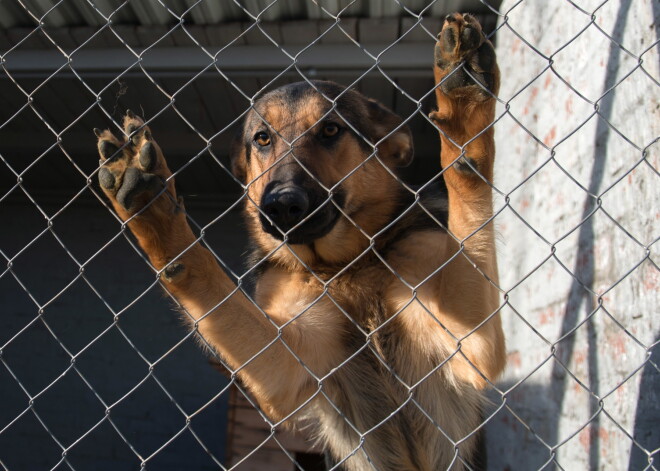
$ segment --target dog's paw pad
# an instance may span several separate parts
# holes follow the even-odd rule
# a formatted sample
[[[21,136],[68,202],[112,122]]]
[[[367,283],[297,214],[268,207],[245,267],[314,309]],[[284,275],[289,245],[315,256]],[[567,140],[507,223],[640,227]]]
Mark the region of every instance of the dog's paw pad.
[[[93,130],[98,138],[98,148],[102,165],[98,173],[99,183],[104,192],[116,206],[131,214],[138,211],[163,192],[167,181],[171,174],[157,144],[153,140],[150,131],[141,119],[129,110],[124,119],[124,129],[125,137],[123,143],[109,131]],[[171,197],[169,203],[161,203],[176,207],[176,199]],[[173,183],[170,183],[171,196],[174,196]]]
[[[98,149],[101,156],[103,160],[111,160],[116,159],[122,156],[124,154],[120,150],[120,144],[112,140],[106,140],[105,138],[101,138],[98,143]]]
[[[495,78],[496,61],[494,48],[484,35],[478,21],[472,15],[455,13],[446,17],[435,48],[435,64],[442,72],[444,76],[440,82],[440,88],[446,93],[469,87],[476,87],[486,96],[491,96],[495,87]]]
[[[138,161],[143,170],[149,172],[153,170],[156,164],[158,158],[156,149],[153,143],[148,140],[141,148],[139,152],[139,157]]]
[[[446,16],[441,32],[438,35],[438,41],[436,45],[436,64],[443,68],[462,60],[468,55],[476,50],[486,39],[483,34],[479,23],[472,15],[466,14],[454,13]]]
[[[154,195],[164,188],[164,181],[156,175],[142,172],[141,170],[135,167],[128,167],[123,176],[123,180],[121,186],[116,194],[116,201],[123,207],[128,210],[135,209],[139,209],[140,206],[134,205],[135,199],[141,196],[149,197]]]
[[[116,179],[114,175],[111,170],[106,167],[99,168],[99,182],[102,188],[106,190],[110,190],[114,189],[116,183]]]

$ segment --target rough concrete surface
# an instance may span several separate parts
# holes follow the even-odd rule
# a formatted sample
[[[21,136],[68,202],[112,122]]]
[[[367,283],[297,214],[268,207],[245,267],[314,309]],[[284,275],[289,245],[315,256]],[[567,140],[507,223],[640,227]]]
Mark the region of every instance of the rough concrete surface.
[[[523,1],[504,0],[500,11],[506,15],[497,34],[497,49],[503,78],[498,111],[496,185],[501,194],[495,209],[503,208],[498,220],[501,285],[507,301],[502,311],[508,344],[508,368],[492,397],[496,408],[501,406],[503,394],[507,402],[488,426],[489,460],[492,469],[554,469],[645,469],[652,458],[657,469],[660,457],[652,452],[660,447],[658,362],[648,361],[660,333],[658,310],[660,244],[654,243],[660,234],[660,142],[660,106],[658,26],[660,3],[637,1]]]

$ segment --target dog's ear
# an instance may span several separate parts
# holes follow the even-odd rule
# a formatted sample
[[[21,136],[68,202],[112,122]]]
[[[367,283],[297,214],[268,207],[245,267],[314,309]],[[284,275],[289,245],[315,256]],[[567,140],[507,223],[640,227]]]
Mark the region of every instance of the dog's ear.
[[[400,117],[380,103],[372,99],[368,99],[367,105],[369,114],[369,118],[371,125],[370,136],[374,143],[378,143],[378,154],[388,163],[396,167],[406,167],[412,162],[414,151],[412,134],[408,126],[404,124]]]
[[[230,161],[232,174],[241,182],[245,184],[247,176],[247,160],[248,156],[244,142],[242,129],[238,129],[235,133],[230,145],[229,152]]]

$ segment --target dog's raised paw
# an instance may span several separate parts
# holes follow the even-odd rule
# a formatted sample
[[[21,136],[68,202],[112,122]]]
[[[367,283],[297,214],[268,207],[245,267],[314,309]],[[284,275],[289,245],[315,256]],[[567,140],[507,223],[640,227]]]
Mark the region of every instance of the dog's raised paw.
[[[484,35],[480,23],[471,15],[467,14],[453,13],[446,17],[435,47],[435,65],[443,76],[438,85],[446,95],[459,92],[483,96],[492,96],[496,91],[496,60],[494,48]]]
[[[99,184],[106,195],[113,203],[116,209],[121,209],[129,215],[137,212],[156,199],[162,204],[176,205],[176,199],[173,190],[173,182],[168,183],[168,179],[171,175],[163,156],[149,129],[139,117],[129,110],[124,118],[124,127],[125,137],[121,140],[108,130],[102,131],[95,129],[94,131],[98,138],[97,146],[101,160],[101,167],[98,173]],[[169,185],[172,191],[168,195],[164,188]],[[158,197],[164,194],[164,198]]]

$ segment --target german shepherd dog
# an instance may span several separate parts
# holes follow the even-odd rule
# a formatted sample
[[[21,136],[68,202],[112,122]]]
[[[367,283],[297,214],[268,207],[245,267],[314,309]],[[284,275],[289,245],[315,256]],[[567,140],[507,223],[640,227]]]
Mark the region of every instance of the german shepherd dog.
[[[485,387],[497,378],[505,364],[504,339],[499,316],[491,186],[494,158],[494,106],[500,80],[494,50],[472,15],[455,13],[446,17],[436,45],[434,63],[437,109],[429,115],[439,130],[446,192],[412,192],[403,188],[395,173],[413,159],[412,135],[399,117],[374,100],[330,82],[303,82],[286,85],[260,97],[246,116],[230,154],[234,174],[244,184],[245,214],[259,272],[252,297],[239,290],[190,228],[167,163],[148,126],[130,111],[124,119],[125,138],[119,139],[109,131],[96,130],[102,163],[98,182],[121,219],[125,221],[162,280],[163,285],[194,320],[194,326],[245,385],[274,424],[314,423],[317,437],[343,470],[457,470],[472,467]]]

